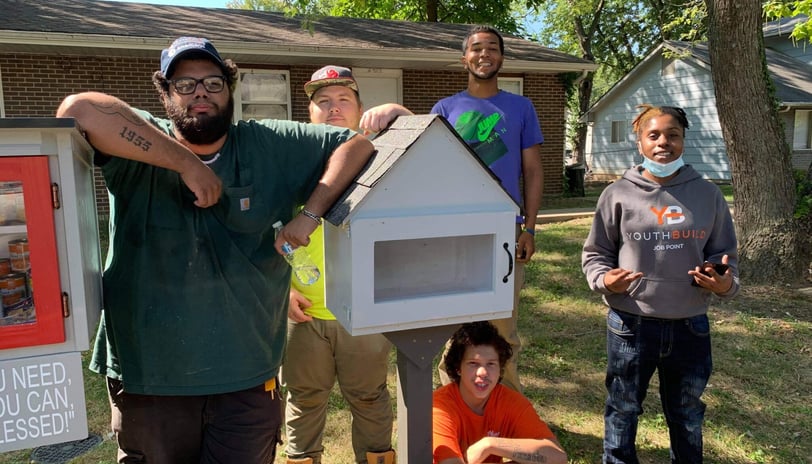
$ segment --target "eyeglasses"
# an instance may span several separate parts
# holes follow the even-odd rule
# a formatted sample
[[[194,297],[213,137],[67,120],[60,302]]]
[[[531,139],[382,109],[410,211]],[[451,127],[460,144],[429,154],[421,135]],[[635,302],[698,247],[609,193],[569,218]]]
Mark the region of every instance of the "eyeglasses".
[[[189,78],[181,78],[169,81],[174,86],[175,90],[178,94],[185,95],[191,94],[195,92],[197,85],[202,83],[207,92],[214,93],[220,93],[225,87],[225,76],[208,76],[201,79]]]

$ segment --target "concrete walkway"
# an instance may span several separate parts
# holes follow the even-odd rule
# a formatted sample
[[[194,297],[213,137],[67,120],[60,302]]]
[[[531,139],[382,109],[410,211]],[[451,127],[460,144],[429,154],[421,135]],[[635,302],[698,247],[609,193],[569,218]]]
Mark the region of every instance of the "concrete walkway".
[[[594,216],[594,208],[581,208],[579,209],[552,209],[539,211],[536,220],[536,224],[542,224],[565,221],[580,218]]]
[[[557,209],[541,210],[537,215],[536,224],[544,224],[554,222],[559,222],[574,219],[593,216],[594,214],[594,208],[576,208],[572,209]],[[728,203],[732,214],[734,207],[733,203]]]

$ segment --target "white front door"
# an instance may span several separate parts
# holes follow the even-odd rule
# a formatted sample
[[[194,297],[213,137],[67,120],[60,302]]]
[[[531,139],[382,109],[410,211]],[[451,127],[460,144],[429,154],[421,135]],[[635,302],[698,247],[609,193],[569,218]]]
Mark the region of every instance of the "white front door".
[[[358,83],[360,96],[365,110],[384,103],[402,103],[402,73],[400,69],[362,68],[353,68],[353,75]]]

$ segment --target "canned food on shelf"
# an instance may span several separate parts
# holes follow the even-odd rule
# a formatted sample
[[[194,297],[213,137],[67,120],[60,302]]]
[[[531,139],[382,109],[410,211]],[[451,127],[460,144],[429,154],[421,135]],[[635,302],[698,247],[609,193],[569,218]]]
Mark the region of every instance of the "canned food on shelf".
[[[0,276],[0,294],[4,308],[9,308],[24,300],[27,296],[27,292],[26,273],[14,273],[3,276]]]
[[[10,255],[11,269],[12,271],[23,272],[30,270],[30,259],[29,244],[27,238],[20,238],[9,241],[8,246]]]

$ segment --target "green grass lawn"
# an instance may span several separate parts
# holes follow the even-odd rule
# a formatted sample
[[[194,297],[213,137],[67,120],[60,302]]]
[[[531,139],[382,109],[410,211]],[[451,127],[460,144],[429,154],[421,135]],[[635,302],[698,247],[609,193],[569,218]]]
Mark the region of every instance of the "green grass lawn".
[[[705,428],[705,462],[712,464],[812,464],[812,316],[812,296],[786,287],[748,287],[745,282],[741,295],[729,302],[715,301],[710,311],[715,369],[704,397],[708,405]],[[598,296],[589,290],[580,269],[580,251],[592,220],[588,218],[545,225],[536,238],[538,252],[527,267],[526,285],[522,293],[519,328],[524,347],[519,360],[525,392],[557,434],[572,463],[593,464],[600,461],[603,427],[605,348],[605,309]],[[84,464],[115,463],[115,446],[108,433],[108,409],[103,379],[89,372],[85,380],[90,431],[105,437],[103,444],[71,462]],[[642,463],[668,463],[668,436],[654,378],[640,423],[637,442]],[[325,463],[345,464],[352,462],[349,409],[335,389],[330,402],[330,411],[325,433]],[[0,455],[0,463],[29,463],[30,450]],[[395,364],[390,368],[390,392],[395,395]]]
[[[569,209],[570,208],[594,208],[602,191],[608,183],[598,183],[586,182],[584,190],[585,195],[583,197],[577,196],[569,196],[566,193],[558,196],[545,196],[542,201],[541,210]]]

